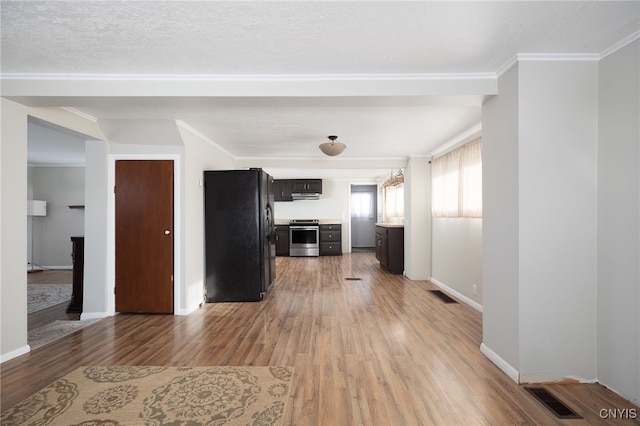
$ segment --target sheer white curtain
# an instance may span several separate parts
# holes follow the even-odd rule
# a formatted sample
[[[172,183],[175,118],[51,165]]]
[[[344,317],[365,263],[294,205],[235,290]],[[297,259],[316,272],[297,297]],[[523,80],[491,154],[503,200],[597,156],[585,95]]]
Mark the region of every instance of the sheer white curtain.
[[[455,217],[459,216],[459,199],[458,195],[459,179],[459,166],[460,158],[459,151],[454,151],[444,156],[432,161],[432,215],[436,217]]]
[[[364,192],[353,192],[351,195],[351,203],[352,217],[356,218],[360,218],[373,219],[374,205],[373,207],[374,198],[372,193]]]
[[[481,149],[481,139],[479,138],[443,156],[432,161],[432,216],[437,217],[482,217],[482,172]]]
[[[460,215],[464,217],[482,217],[482,163],[481,152],[482,150],[481,139],[477,139],[472,142],[462,147],[461,146],[460,177],[460,187],[461,209]]]
[[[402,223],[404,219],[404,178],[403,171],[399,170],[396,174],[387,179],[383,185],[384,217],[385,222],[398,223]]]
[[[385,204],[385,216],[387,221],[394,222],[401,221],[404,217],[404,193],[403,184],[401,183],[392,186],[388,186],[384,188]]]

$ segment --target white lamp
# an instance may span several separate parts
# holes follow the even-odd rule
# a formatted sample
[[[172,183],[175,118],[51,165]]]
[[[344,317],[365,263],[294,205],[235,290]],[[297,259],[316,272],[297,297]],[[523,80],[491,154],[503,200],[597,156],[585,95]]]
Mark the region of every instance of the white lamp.
[[[39,200],[27,200],[27,216],[46,216],[47,201]]]
[[[346,145],[342,143],[336,142],[337,136],[327,136],[332,142],[326,142],[320,145],[319,144],[319,149],[325,154],[329,156],[336,156],[342,153],[346,149]]]
[[[34,238],[33,217],[38,216],[46,216],[47,212],[47,202],[40,200],[27,200],[27,215],[32,217],[31,230],[31,261],[30,263],[31,267],[28,272],[36,272],[34,269],[33,253],[34,251]]]

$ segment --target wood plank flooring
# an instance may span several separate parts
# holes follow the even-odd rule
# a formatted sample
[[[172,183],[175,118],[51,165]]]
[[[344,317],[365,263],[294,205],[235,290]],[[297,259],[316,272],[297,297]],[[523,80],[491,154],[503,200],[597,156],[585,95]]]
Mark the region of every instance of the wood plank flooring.
[[[63,284],[72,283],[72,270],[67,270],[58,269],[56,270],[41,270],[31,273],[27,273],[27,280],[28,284]]]
[[[295,372],[284,425],[433,425],[562,424],[640,424],[638,419],[601,419],[600,409],[639,409],[599,384],[553,384],[546,387],[585,419],[581,420],[559,420],[521,387],[514,383],[479,352],[482,332],[481,314],[464,304],[445,304],[427,290],[437,288],[427,281],[413,281],[381,270],[372,253],[356,253],[334,257],[277,259],[277,280],[263,302],[207,304],[188,316],[156,315],[118,315],[104,319],[62,339],[2,364],[0,375],[2,411],[79,366],[94,365],[165,365],[169,366],[242,365],[294,366]]]

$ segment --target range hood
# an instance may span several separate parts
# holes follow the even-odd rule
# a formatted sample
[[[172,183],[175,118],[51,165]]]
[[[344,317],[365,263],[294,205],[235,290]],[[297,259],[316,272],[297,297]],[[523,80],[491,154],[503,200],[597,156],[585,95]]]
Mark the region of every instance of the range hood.
[[[319,198],[319,193],[293,193],[291,194],[293,202],[294,201],[299,200],[318,200]]]

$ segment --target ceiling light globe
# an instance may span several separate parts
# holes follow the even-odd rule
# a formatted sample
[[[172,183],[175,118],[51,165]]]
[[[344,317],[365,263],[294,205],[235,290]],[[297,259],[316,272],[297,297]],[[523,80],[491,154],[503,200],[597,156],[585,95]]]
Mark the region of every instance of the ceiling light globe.
[[[342,153],[346,148],[345,144],[339,142],[335,142],[335,139],[337,139],[337,136],[331,136],[327,137],[332,141],[330,142],[326,142],[319,145],[319,149],[326,155],[331,156],[336,156]]]

